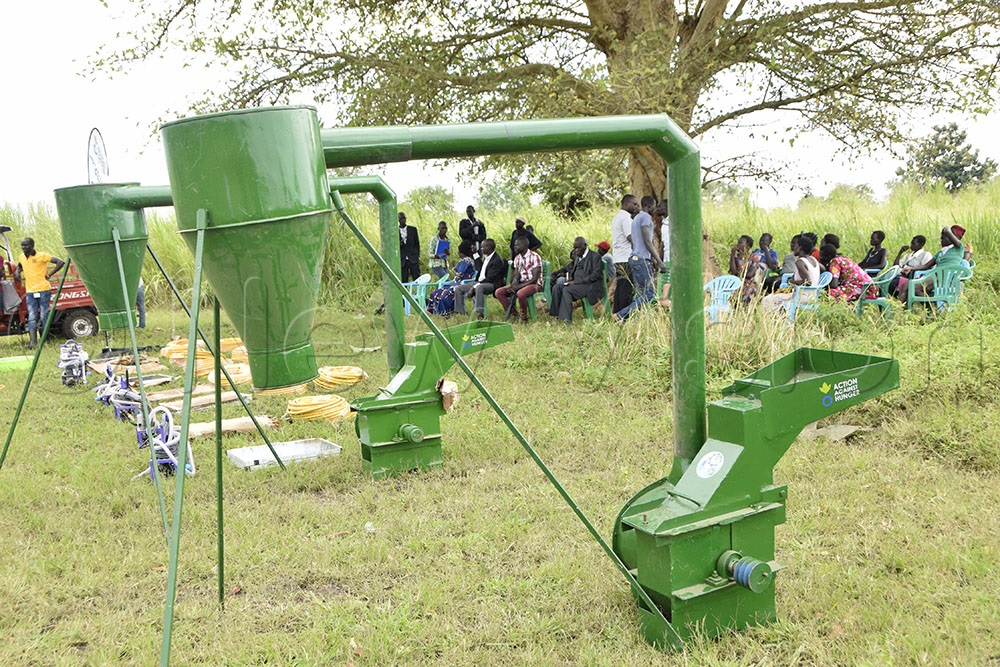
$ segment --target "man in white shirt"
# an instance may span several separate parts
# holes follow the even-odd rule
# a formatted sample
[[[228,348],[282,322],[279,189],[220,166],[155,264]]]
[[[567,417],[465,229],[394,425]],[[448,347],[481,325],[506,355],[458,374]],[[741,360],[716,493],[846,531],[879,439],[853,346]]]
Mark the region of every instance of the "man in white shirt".
[[[629,257],[632,251],[632,246],[630,238],[632,219],[640,210],[638,199],[633,194],[625,194],[621,201],[621,208],[611,222],[612,256],[616,271],[616,277],[613,295],[612,312],[617,312],[629,304],[633,298],[632,284],[628,271],[628,265]]]

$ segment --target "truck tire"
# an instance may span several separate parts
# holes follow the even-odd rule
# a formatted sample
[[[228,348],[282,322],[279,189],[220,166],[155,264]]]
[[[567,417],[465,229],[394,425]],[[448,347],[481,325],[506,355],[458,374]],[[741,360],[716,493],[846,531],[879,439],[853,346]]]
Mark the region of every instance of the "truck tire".
[[[82,308],[78,308],[70,311],[62,318],[62,329],[63,333],[67,339],[78,339],[96,335],[99,329],[97,317],[89,310]]]

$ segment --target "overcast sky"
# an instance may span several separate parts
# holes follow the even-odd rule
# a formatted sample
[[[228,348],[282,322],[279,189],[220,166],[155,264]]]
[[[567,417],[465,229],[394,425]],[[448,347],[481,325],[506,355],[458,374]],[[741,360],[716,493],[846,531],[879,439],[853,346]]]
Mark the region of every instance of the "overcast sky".
[[[111,20],[126,4],[119,0],[107,10],[99,0],[4,0],[0,14],[0,75],[4,100],[0,108],[0,125],[4,138],[0,162],[0,202],[23,206],[34,201],[54,204],[52,189],[87,183],[87,141],[92,127],[100,128],[107,148],[111,182],[136,181],[146,185],[168,184],[162,150],[153,132],[157,119],[183,106],[212,83],[212,72],[203,68],[187,68],[174,59],[162,59],[136,68],[128,74],[92,80],[80,75],[99,46],[114,39],[115,32],[130,29],[128,22]],[[825,195],[836,183],[869,183],[879,191],[900,163],[889,158],[847,161],[834,155],[834,146],[821,135],[799,139],[792,150],[776,144],[765,148],[780,159],[791,161],[791,170],[806,177],[805,187],[817,195]],[[384,176],[399,195],[419,185],[437,184],[454,189],[460,210],[474,194],[474,189],[456,184],[448,175],[433,167],[423,172],[415,165],[393,165]],[[969,140],[982,154],[1000,161],[1000,112],[974,124],[956,117],[969,132]],[[806,190],[783,186],[777,194],[765,189],[759,195],[759,202],[768,205],[795,203]]]

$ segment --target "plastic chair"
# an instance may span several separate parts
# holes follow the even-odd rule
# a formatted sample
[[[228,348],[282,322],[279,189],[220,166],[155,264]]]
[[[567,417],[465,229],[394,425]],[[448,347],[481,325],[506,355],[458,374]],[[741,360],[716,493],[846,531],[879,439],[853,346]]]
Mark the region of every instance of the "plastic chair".
[[[422,309],[426,310],[426,302],[432,278],[431,274],[422,274],[414,281],[402,284],[416,300]],[[409,301],[404,298],[403,301],[405,315],[411,315],[411,307]]]
[[[891,321],[892,317],[892,310],[890,305],[889,284],[900,274],[901,270],[899,266],[891,266],[876,277],[874,283],[877,287],[879,291],[879,296],[874,299],[868,299],[863,296],[858,301],[856,307],[856,315],[861,316],[865,305],[876,305],[879,309],[881,314]]]
[[[952,267],[945,267],[938,266],[928,271],[918,271],[914,273],[914,277],[908,281],[906,308],[911,310],[914,303],[936,303],[938,310],[945,310],[948,305],[957,303],[961,293],[961,285],[963,278],[971,276],[971,269],[964,266]],[[922,285],[933,281],[934,295],[917,296],[915,292],[916,285]]]
[[[607,281],[602,281],[602,299],[604,306],[604,315],[610,314],[611,312],[610,302],[608,292],[608,285]],[[584,314],[587,319],[593,319],[594,317],[593,305],[591,305],[588,299],[584,298],[582,301]],[[662,294],[662,286],[659,293]]]
[[[868,268],[863,270],[869,275],[874,277],[879,275],[884,269],[872,268]]]
[[[820,274],[820,278],[816,285],[801,285],[796,287],[793,299],[785,303],[784,306],[788,312],[788,318],[789,324],[793,324],[798,311],[805,310],[814,310],[818,308],[819,297],[821,293],[832,281],[832,273],[825,271]]]
[[[716,323],[720,313],[728,313],[730,309],[730,298],[740,287],[742,283],[738,277],[730,275],[725,275],[714,278],[703,286],[703,290],[709,292],[710,296],[709,305],[704,308],[711,323]]]
[[[782,273],[779,288],[783,289],[787,287],[789,281],[794,275],[794,273]]]

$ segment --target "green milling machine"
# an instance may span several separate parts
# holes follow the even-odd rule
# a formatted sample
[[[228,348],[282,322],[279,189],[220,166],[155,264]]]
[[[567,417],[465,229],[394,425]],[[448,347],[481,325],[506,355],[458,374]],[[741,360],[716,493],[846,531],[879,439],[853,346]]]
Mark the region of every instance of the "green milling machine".
[[[311,337],[327,228],[335,210],[383,270],[389,383],[375,396],[354,401],[364,466],[376,477],[441,464],[441,379],[452,363],[460,366],[535,461],[629,583],[638,604],[644,637],[655,645],[679,650],[694,635],[711,636],[775,619],[774,578],[781,567],[774,559],[774,527],[784,521],[787,488],[773,483],[773,467],[806,425],[898,387],[896,360],[827,350],[801,348],[728,387],[722,399],[706,406],[705,331],[701,277],[701,174],[698,147],[666,116],[599,117],[434,126],[321,129],[315,109],[308,107],[277,107],[233,111],[181,119],[161,127],[170,179],[170,190],[127,184],[83,186],[56,191],[66,247],[101,310],[110,320],[129,312],[142,263],[145,234],[141,208],[173,204],[182,236],[194,254],[195,276],[190,340],[196,336],[202,272],[247,346],[255,388],[285,387],[309,381],[318,375]],[[327,168],[494,154],[632,147],[651,146],[668,164],[668,195],[671,202],[672,328],[672,367],[674,450],[669,475],[642,490],[625,505],[615,521],[610,543],[601,536],[468,366],[463,356],[514,339],[509,325],[481,321],[440,330],[400,283],[395,194],[378,177],[328,178]],[[381,255],[345,211],[341,194],[370,193],[379,201]],[[184,475],[178,475],[161,664],[169,663]],[[113,272],[86,255],[91,244],[128,237],[134,246],[117,254]],[[405,343],[402,300],[408,299],[431,331]],[[186,378],[187,395],[194,377]]]

